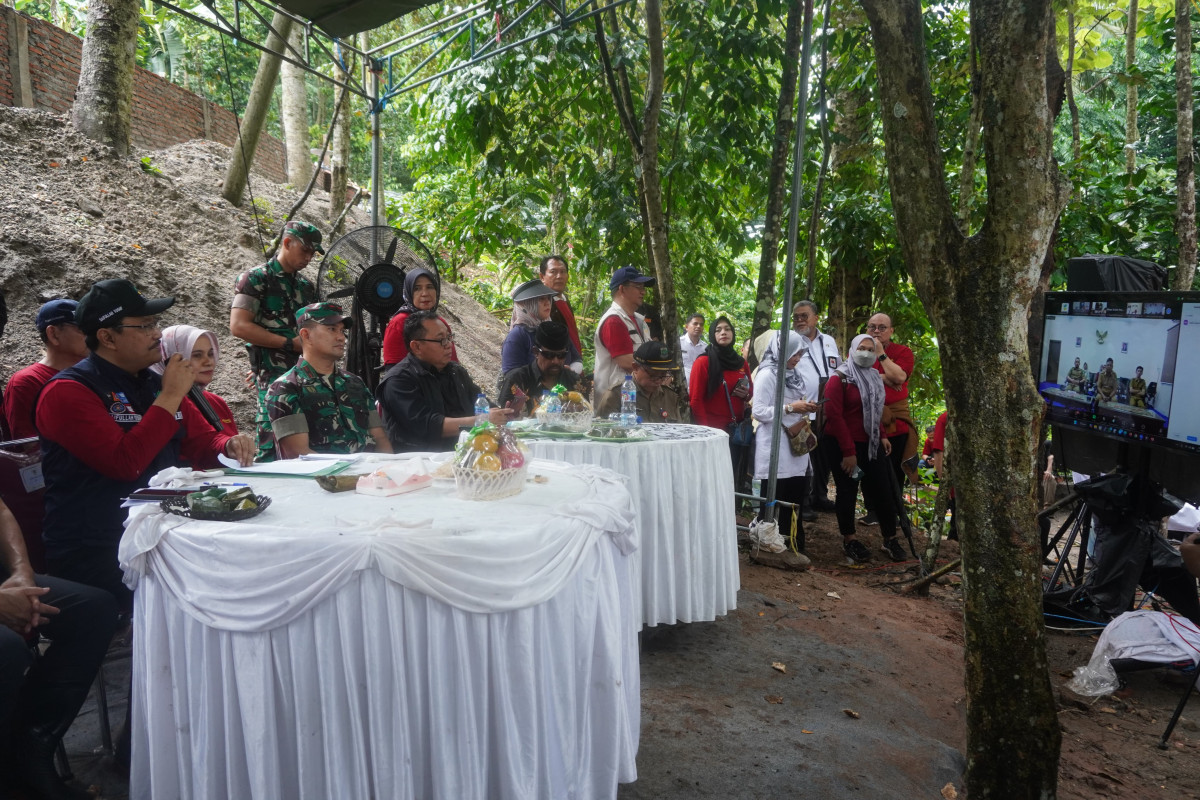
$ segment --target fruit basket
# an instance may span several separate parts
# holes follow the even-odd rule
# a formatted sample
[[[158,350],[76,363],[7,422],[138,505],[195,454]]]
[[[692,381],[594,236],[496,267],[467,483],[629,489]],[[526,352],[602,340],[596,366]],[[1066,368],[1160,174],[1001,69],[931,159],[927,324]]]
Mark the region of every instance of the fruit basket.
[[[458,447],[455,457],[453,471],[457,492],[461,498],[471,500],[493,500],[518,494],[524,487],[527,475],[525,451],[512,432],[504,428],[497,428],[489,423],[481,423],[472,429],[463,443]]]

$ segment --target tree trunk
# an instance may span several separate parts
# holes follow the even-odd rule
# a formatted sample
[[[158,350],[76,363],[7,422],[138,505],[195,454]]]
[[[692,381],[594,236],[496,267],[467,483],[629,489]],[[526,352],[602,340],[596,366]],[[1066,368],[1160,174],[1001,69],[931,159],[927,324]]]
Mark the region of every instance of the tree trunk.
[[[980,233],[968,239],[959,230],[948,190],[933,110],[920,0],[859,0],[869,17],[875,49],[891,195],[901,245],[912,279],[938,335],[948,410],[954,420],[948,447],[955,453],[955,483],[963,529],[961,544],[965,579],[965,640],[968,739],[967,794],[972,798],[1043,799],[1055,797],[1060,735],[1047,668],[1041,604],[1040,536],[1035,519],[1036,452],[1042,405],[1030,374],[1026,321],[1056,220],[1067,198],[1051,155],[1052,119],[1047,101],[1046,58],[1051,0],[976,0],[971,3],[971,23],[976,32],[982,79],[984,162],[988,171],[986,217]],[[979,353],[989,354],[981,369]]]
[[[350,96],[335,90],[333,113],[335,118],[332,150],[330,158],[331,181],[330,194],[330,223],[334,223],[341,217],[347,202],[349,178],[350,147],[352,118],[349,112]],[[335,77],[346,83],[355,70],[355,57],[352,52],[342,51],[347,67],[345,72],[335,66]],[[340,235],[341,231],[331,229],[331,241]],[[342,102],[338,103],[338,97],[343,97]]]
[[[1176,0],[1176,58],[1175,62],[1177,122],[1176,138],[1177,170],[1176,180],[1177,200],[1176,224],[1175,228],[1179,243],[1176,267],[1172,281],[1172,289],[1189,291],[1192,287],[1197,265],[1197,236],[1195,190],[1195,162],[1192,119],[1194,111],[1191,75],[1192,37],[1189,0]]]
[[[1072,161],[1076,163],[1080,160],[1080,141],[1081,141],[1079,112],[1074,93],[1074,68],[1076,28],[1073,10],[1073,4],[1068,4],[1067,13],[1068,37],[1068,56],[1065,85],[1066,97],[1070,115],[1072,136]]]
[[[972,27],[969,38],[970,90],[970,109],[967,129],[965,133],[962,162],[959,184],[958,211],[958,219],[959,225],[964,234],[969,234],[970,230],[972,200],[974,192],[974,180],[983,110],[981,99],[980,77],[975,40],[975,31]]]
[[[784,200],[793,132],[795,127],[795,103],[799,58],[802,43],[801,26],[803,11],[803,0],[790,0],[787,14],[784,50],[775,122],[775,129],[768,180],[764,226],[751,339],[756,339],[760,334],[773,327],[776,320],[774,311]]]
[[[1125,142],[1126,172],[1132,174],[1136,169],[1136,145],[1138,140],[1137,115],[1138,91],[1134,71],[1136,64],[1136,37],[1138,22],[1138,0],[1129,0],[1125,41],[1126,112],[1126,131]]]
[[[679,324],[663,207],[658,155],[659,151],[659,125],[664,87],[664,58],[662,20],[660,0],[644,0],[648,57],[648,64],[642,130],[642,150],[640,160],[647,224],[656,280],[657,296],[664,334],[664,343],[675,353],[678,349]]]
[[[131,146],[133,75],[140,6],[139,0],[91,0],[87,12],[87,33],[82,46],[80,76],[72,112],[72,123],[84,136],[114,148],[119,156],[128,155]]]
[[[255,77],[240,126],[240,135],[234,146],[223,184],[222,197],[235,206],[240,206],[247,181],[248,175],[271,101],[281,62],[279,57],[263,52]],[[292,18],[276,11],[271,24],[272,29],[264,45],[270,51],[283,52],[284,42],[291,32]]]
[[[309,144],[309,132],[307,96],[304,70],[289,62],[281,62],[282,118],[285,139],[288,182],[294,187],[307,186],[313,167]],[[302,53],[302,28],[294,26],[288,38],[291,49]]]
[[[830,286],[829,300],[825,323],[835,331],[834,335],[840,346],[846,347],[871,314],[872,288],[866,277],[870,265],[852,261],[848,263],[831,254],[829,266]],[[832,173],[845,181],[847,172],[854,169],[855,165],[873,158],[872,118],[869,110],[870,91],[869,87],[860,87],[834,94],[834,145],[831,152]]]

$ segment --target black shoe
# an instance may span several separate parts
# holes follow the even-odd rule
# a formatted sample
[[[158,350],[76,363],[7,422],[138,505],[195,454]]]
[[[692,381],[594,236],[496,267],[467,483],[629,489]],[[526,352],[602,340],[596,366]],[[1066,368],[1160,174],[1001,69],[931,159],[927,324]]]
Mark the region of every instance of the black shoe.
[[[818,511],[823,512],[832,512],[836,511],[836,506],[835,502],[826,498],[816,498],[813,502],[813,508]]]
[[[58,775],[53,762],[55,747],[45,740],[32,735],[30,738],[17,744],[17,773],[18,783],[34,797],[44,800],[94,800],[93,795],[63,781]]]
[[[811,508],[804,508],[801,513],[801,517],[804,522],[816,522],[818,519],[818,515],[816,511]]]
[[[857,564],[865,563],[871,561],[871,555],[869,551],[857,538],[844,541],[843,547],[845,555],[853,562]]]
[[[873,511],[868,511],[868,513],[862,517],[858,518],[858,523],[867,526],[874,526],[879,524]]]
[[[882,549],[890,558],[894,562],[901,562],[906,561],[908,557],[897,536],[884,540]]]

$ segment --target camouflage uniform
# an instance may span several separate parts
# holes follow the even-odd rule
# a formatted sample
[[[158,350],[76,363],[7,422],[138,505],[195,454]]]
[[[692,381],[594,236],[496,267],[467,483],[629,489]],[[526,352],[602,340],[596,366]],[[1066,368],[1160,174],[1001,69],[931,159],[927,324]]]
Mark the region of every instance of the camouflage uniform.
[[[374,441],[369,429],[383,426],[374,400],[362,379],[339,369],[327,376],[322,375],[302,358],[297,365],[271,384],[267,398],[267,413],[275,438],[282,439],[293,434],[308,433],[310,448],[316,453],[354,453],[364,450]]]
[[[300,308],[317,301],[316,287],[309,280],[298,273],[286,273],[277,259],[272,259],[265,264],[243,273],[238,277],[233,307],[248,309],[254,313],[254,322],[270,332],[292,339],[299,335],[294,318]],[[255,374],[258,397],[256,424],[258,436],[257,461],[269,461],[275,458],[275,446],[267,411],[267,397],[270,386],[297,363],[299,353],[247,344],[251,369]]]

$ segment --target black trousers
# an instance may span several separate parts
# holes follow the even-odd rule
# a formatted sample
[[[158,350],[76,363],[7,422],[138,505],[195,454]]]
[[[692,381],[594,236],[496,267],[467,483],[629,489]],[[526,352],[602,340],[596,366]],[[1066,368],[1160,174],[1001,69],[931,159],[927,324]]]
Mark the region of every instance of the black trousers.
[[[115,541],[112,545],[94,546],[81,546],[68,549],[56,549],[47,553],[47,563],[49,572],[57,577],[105,590],[114,597],[122,614],[131,612],[133,605],[133,592],[123,582],[123,573],[118,560],[118,545]]]
[[[791,507],[779,507],[779,521],[780,533],[786,540],[794,531],[797,550],[804,552],[805,546],[805,534],[799,509],[808,493],[808,476],[796,476],[787,478],[776,478],[776,499],[795,504],[798,508],[794,516]],[[759,519],[768,519],[770,511],[765,504],[760,504]],[[765,479],[763,485],[765,491]]]
[[[54,577],[36,575],[36,585],[52,590],[40,598],[41,602],[58,608],[59,612],[37,630],[52,642],[42,655],[35,659],[34,651],[22,635],[0,625],[0,753],[10,754],[15,743],[8,740],[14,730],[18,736],[35,736],[44,744],[54,745],[69,728],[85,699],[118,624],[117,603],[107,591]]]
[[[882,536],[885,540],[896,536],[896,505],[891,486],[891,479],[888,472],[891,468],[890,462],[880,450],[875,459],[868,461],[867,454],[869,444],[865,442],[855,442],[857,463],[863,474],[861,481],[851,478],[841,467],[840,459],[832,470],[836,488],[835,502],[839,531],[844,537],[855,534],[855,507],[860,481],[865,502],[876,516]],[[836,454],[841,452],[835,439],[825,437],[833,442],[828,452]]]

